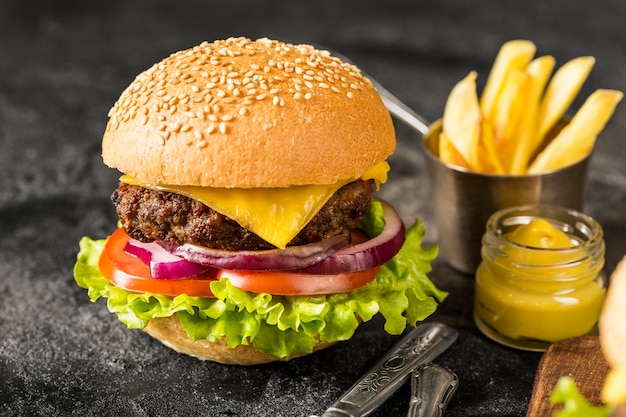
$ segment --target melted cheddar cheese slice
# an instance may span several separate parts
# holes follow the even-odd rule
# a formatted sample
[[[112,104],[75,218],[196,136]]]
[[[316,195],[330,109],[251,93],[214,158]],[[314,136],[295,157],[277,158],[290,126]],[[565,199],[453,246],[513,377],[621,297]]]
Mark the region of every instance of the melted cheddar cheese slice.
[[[268,242],[279,248],[284,249],[287,245],[318,212],[337,190],[355,179],[342,180],[334,184],[326,185],[305,185],[282,188],[218,188],[195,186],[185,186],[143,183],[128,175],[123,175],[119,180],[130,185],[137,185],[149,189],[177,193],[199,201],[221,214],[230,218]],[[375,179],[377,186],[386,181],[389,168],[388,162],[381,162],[363,174],[360,178],[364,180]]]

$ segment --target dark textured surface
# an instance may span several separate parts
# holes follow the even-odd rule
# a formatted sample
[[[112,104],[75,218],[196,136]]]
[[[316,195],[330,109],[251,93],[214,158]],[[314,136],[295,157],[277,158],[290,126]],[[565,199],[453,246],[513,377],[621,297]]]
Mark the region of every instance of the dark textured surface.
[[[306,416],[323,411],[397,340],[385,334],[378,319],[363,326],[353,340],[291,363],[244,368],[205,363],[171,352],[140,331],[130,331],[106,310],[105,302],[90,303],[84,290],[73,284],[72,269],[80,236],[104,237],[115,225],[115,215],[108,199],[119,175],[101,164],[100,141],[110,106],[136,74],[175,50],[229,35],[266,36],[287,41],[317,43],[342,51],[428,119],[440,117],[450,87],[471,70],[477,69],[482,84],[499,46],[508,39],[527,38],[536,42],[540,53],[553,54],[559,63],[578,55],[595,55],[598,62],[580,97],[599,87],[626,89],[626,2],[619,0],[497,1],[322,1],[308,2],[260,1],[197,2],[188,1],[86,1],[11,0],[0,2],[0,416],[120,416]],[[471,324],[472,281],[436,261],[432,278],[451,295],[433,318],[455,326],[461,333],[459,341],[438,360],[456,370],[462,383],[448,410],[447,416],[524,416],[540,354],[519,352],[493,344],[480,335]],[[626,144],[626,106],[621,106],[602,136],[593,159],[585,210],[599,220],[606,232],[608,272],[626,251]],[[418,135],[398,124],[398,150],[391,160],[393,173],[380,194],[398,207],[407,222],[418,216],[425,221],[429,243],[437,240]],[[374,416],[406,416],[409,391],[406,385]]]

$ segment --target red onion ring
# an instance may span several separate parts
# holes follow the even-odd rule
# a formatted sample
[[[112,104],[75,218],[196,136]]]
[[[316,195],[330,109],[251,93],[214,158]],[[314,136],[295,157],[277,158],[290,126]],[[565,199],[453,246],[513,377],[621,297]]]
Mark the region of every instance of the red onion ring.
[[[383,264],[392,258],[400,250],[405,239],[403,222],[396,211],[388,204],[381,200],[385,225],[381,233],[369,240],[346,246],[349,240],[349,231],[324,241],[296,247],[263,251],[226,251],[207,248],[191,244],[185,244],[178,246],[167,246],[162,242],[143,243],[131,238],[123,250],[138,257],[150,267],[152,275],[155,279],[176,279],[197,276],[212,268],[232,270],[296,270],[311,274],[339,274],[367,270]]]
[[[301,246],[287,247],[287,249],[275,249],[259,251],[229,251],[213,249],[187,243],[177,246],[169,246],[161,242],[168,251],[191,262],[220,269],[237,270],[299,270],[319,262],[347,245],[350,238],[350,232],[346,229],[342,234],[317,242]]]
[[[383,231],[377,236],[364,242],[354,245],[348,246],[325,258],[319,262],[304,269],[303,272],[314,274],[334,274],[352,272],[368,269],[381,265],[393,258],[403,245],[405,238],[405,229],[402,220],[396,211],[390,205],[383,201],[380,201],[382,205],[385,224]]]
[[[151,274],[154,279],[176,279],[192,277],[203,273],[210,269],[210,267],[191,262],[185,259],[170,253],[158,244],[154,242],[148,243],[141,242],[131,238],[124,247],[124,251],[141,259],[145,264],[150,266]]]

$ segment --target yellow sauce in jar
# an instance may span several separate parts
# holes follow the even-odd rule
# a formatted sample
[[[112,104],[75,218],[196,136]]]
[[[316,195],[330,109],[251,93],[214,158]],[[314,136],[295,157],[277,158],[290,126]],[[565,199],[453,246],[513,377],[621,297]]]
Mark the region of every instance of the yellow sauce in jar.
[[[594,331],[602,308],[606,286],[602,272],[604,261],[604,244],[599,224],[584,214],[553,206],[530,206],[521,214],[512,209],[495,213],[488,223],[487,231],[483,239],[482,260],[476,274],[474,312],[475,322],[481,331],[498,342],[515,347],[532,350],[545,350],[551,343],[570,337],[584,335]],[[553,217],[541,217],[542,211]]]

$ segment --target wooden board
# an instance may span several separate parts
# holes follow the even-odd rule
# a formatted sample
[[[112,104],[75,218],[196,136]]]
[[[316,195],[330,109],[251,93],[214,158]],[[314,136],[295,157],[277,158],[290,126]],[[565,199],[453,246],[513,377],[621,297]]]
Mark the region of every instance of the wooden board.
[[[572,376],[582,394],[594,404],[600,404],[599,393],[609,369],[600,348],[599,338],[595,336],[585,336],[569,339],[553,344],[542,357],[538,366],[528,410],[526,417],[549,417],[562,406],[550,403],[550,396],[559,378],[563,376]]]

